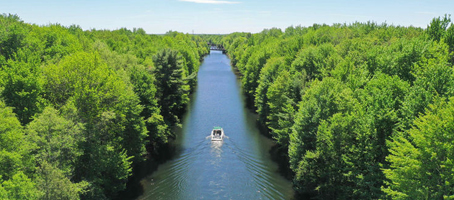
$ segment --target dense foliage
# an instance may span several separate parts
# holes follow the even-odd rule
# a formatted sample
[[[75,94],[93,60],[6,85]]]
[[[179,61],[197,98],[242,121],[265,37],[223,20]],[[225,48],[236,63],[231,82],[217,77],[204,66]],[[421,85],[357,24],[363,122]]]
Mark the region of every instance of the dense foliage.
[[[84,31],[78,26],[63,27],[57,24],[43,26],[24,24],[17,15],[0,15],[0,199],[110,199],[123,189],[134,165],[158,154],[158,147],[168,142],[174,136],[170,128],[178,125],[191,91],[196,83],[195,75],[203,55],[208,53],[206,42],[225,47],[233,64],[239,71],[248,104],[258,112],[260,122],[281,147],[281,151],[294,175],[294,184],[297,191],[318,199],[431,199],[454,198],[453,152],[454,112],[454,28],[449,15],[433,19],[426,29],[371,23],[335,24],[331,26],[315,24],[310,27],[289,27],[284,31],[275,28],[256,33],[235,33],[228,35],[206,35],[201,37],[172,32],[162,35],[146,35],[143,29],[96,30]]]
[[[259,115],[259,121],[282,148],[283,155],[289,159],[289,168],[294,172],[294,185],[298,192],[307,194],[316,199],[431,199],[452,198],[454,194],[452,140],[454,76],[453,72],[454,54],[454,27],[448,15],[433,19],[426,29],[371,23],[335,24],[331,26],[315,24],[310,27],[289,27],[284,31],[274,28],[256,34],[238,33],[222,36],[217,35],[203,36],[207,41],[224,46],[228,52],[232,63],[241,74],[242,84],[249,103]]]
[[[146,34],[142,29],[101,30],[84,31],[78,26],[65,27],[55,24],[44,26],[33,25],[25,23],[16,15],[0,15],[0,199],[107,199],[115,197],[117,193],[125,188],[126,182],[132,173],[132,167],[146,158],[158,155],[157,149],[174,137],[170,128],[180,123],[179,118],[189,100],[188,96],[196,82],[195,76],[203,56],[208,53],[209,48],[200,37],[174,32],[159,36]]]

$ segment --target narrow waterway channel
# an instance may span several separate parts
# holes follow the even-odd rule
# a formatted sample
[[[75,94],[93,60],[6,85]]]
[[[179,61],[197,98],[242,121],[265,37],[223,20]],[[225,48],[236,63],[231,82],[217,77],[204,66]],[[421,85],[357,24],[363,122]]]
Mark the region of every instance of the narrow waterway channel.
[[[256,116],[246,108],[239,81],[232,70],[228,57],[218,51],[212,51],[205,59],[198,73],[198,84],[186,113],[183,117],[183,126],[175,142],[176,154],[172,159],[159,166],[157,170],[140,181],[143,193],[137,198],[141,200],[150,199],[170,199],[174,200],[185,199],[291,199],[294,193],[290,182],[278,173],[278,165],[271,160],[270,150],[274,143],[260,133],[256,126]],[[223,142],[212,142],[208,136],[215,125],[223,127],[226,137]]]

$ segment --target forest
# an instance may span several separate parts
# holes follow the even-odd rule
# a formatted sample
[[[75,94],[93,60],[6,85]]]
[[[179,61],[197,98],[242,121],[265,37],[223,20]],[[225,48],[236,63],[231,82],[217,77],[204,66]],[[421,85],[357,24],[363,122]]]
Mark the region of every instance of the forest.
[[[57,24],[51,24],[43,26],[25,23],[17,15],[3,14],[0,18],[0,199],[112,199],[125,188],[134,166],[143,161],[158,156],[159,148],[175,137],[171,127],[180,126],[180,118],[189,100],[189,96],[196,83],[196,73],[203,57],[209,53],[209,47],[200,37],[171,31],[163,35],[147,35],[143,29],[93,30],[83,31],[77,24],[67,27]]]
[[[259,33],[234,33],[227,35],[204,35],[205,40],[226,48],[232,64],[239,72],[243,89],[250,107],[257,112],[260,123],[279,145],[281,156],[287,158],[289,167],[292,172],[294,187],[298,193],[314,199],[454,199],[454,193],[454,76],[453,72],[454,56],[454,26],[448,14],[428,22],[427,28],[405,27],[372,22],[345,24],[315,24],[309,27],[291,26],[283,30],[276,28],[266,29]]]
[[[113,199],[124,189],[134,167],[145,160],[159,156],[160,148],[176,137],[172,128],[181,126],[181,117],[197,82],[196,75],[203,57],[209,53],[209,43],[224,47],[240,77],[248,106],[256,111],[259,123],[279,146],[279,151],[292,173],[294,187],[298,194],[315,199],[454,199],[454,26],[449,15],[438,17],[429,22],[427,28],[405,27],[373,22],[328,25],[316,24],[308,27],[290,26],[283,31],[277,28],[266,29],[259,33],[234,33],[226,35],[193,35],[170,31],[163,35],[149,35],[142,28],[110,30],[84,30],[76,25],[66,27],[59,24],[39,25],[24,23],[18,15],[4,14],[0,16],[0,199]]]

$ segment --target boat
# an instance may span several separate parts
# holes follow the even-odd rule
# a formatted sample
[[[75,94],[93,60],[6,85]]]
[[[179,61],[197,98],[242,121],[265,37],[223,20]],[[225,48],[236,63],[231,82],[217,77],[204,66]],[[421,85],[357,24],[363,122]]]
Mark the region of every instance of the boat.
[[[217,126],[215,127],[214,127],[211,133],[211,140],[214,141],[222,141],[224,137],[224,132],[222,127]]]

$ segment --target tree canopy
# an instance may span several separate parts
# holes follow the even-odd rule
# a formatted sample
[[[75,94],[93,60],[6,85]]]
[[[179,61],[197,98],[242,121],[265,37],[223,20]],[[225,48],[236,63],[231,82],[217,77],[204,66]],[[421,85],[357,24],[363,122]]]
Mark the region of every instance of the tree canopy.
[[[293,174],[295,188],[298,192],[316,199],[433,199],[450,198],[453,193],[449,171],[454,168],[450,165],[449,114],[452,110],[453,82],[453,26],[449,15],[432,19],[427,29],[379,24],[373,22],[345,24],[315,24],[309,27],[289,27],[283,31],[273,28],[255,34],[245,33],[235,33],[219,36],[203,36],[206,40],[226,48],[234,66],[239,71],[243,88],[249,104],[258,114],[258,120],[280,147]]]
[[[224,47],[231,59],[232,65],[238,69],[248,105],[258,113],[258,120],[276,141],[292,172],[296,190],[316,199],[430,199],[453,198],[452,131],[454,103],[454,26],[449,15],[434,18],[426,28],[404,27],[372,22],[345,24],[315,24],[309,27],[291,26],[283,31],[277,28],[266,29],[259,33],[234,33],[227,35],[190,35],[171,31],[163,35],[147,35],[143,29],[83,30],[77,25],[67,27],[57,24],[42,26],[25,23],[16,15],[2,14],[0,18],[0,117],[0,199],[112,199],[126,187],[127,180],[133,173],[133,167],[145,159],[157,156],[159,147],[173,139],[172,127],[180,125],[181,118],[196,83],[196,74],[203,56],[209,52],[208,43]]]
[[[159,154],[158,149],[173,137],[172,127],[177,125],[186,105],[189,101],[188,95],[195,83],[195,76],[203,56],[209,52],[208,46],[200,37],[174,32],[162,36],[146,34],[142,29],[96,30],[84,31],[77,25],[66,27],[56,24],[44,26],[32,25],[24,22],[16,15],[4,15],[0,16],[0,118],[0,199],[111,199],[124,189],[134,166],[143,161],[146,157],[151,158]],[[162,52],[169,52],[172,63],[161,62]],[[166,78],[161,72],[170,72]]]

